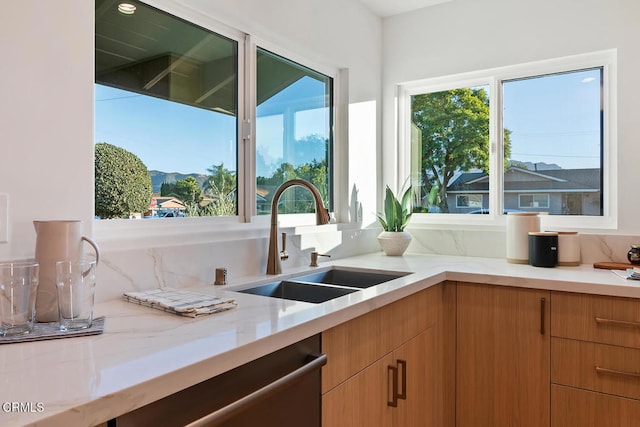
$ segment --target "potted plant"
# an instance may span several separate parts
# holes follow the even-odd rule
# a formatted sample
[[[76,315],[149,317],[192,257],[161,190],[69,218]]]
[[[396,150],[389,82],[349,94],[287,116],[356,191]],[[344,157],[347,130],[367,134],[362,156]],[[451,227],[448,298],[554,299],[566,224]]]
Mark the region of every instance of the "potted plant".
[[[407,248],[411,240],[411,235],[404,231],[411,217],[412,213],[411,199],[412,197],[412,188],[410,187],[405,191],[400,200],[391,190],[388,185],[386,188],[384,204],[384,216],[378,214],[378,219],[384,231],[378,237],[379,242],[386,255],[391,256],[401,256]]]

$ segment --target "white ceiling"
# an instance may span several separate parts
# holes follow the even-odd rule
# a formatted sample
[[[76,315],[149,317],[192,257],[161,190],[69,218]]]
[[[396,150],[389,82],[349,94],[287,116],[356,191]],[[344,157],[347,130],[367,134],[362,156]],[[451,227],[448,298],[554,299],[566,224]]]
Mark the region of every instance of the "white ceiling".
[[[363,3],[379,16],[386,17],[412,11],[437,4],[447,2],[452,0],[359,0]]]

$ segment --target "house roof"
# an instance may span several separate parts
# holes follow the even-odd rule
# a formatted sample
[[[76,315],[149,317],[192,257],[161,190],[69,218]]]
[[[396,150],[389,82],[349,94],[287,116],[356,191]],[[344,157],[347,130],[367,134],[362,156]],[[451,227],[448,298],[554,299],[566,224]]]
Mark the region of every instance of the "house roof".
[[[179,200],[175,198],[171,197],[153,197],[150,206],[152,207],[156,206],[163,209],[184,209],[185,205]],[[155,199],[155,204],[154,202]]]
[[[599,168],[575,169],[553,169],[541,171],[532,171],[515,167],[509,169],[505,172],[504,181],[505,192],[596,192],[601,190]],[[488,175],[482,172],[461,173],[448,187],[448,193],[472,192],[487,193],[489,185]]]

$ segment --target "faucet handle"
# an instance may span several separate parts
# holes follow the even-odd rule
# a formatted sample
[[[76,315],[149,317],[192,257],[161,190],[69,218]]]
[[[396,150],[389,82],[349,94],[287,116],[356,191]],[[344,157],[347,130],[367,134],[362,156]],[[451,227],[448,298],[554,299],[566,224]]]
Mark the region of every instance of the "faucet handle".
[[[310,267],[318,267],[318,265],[317,261],[319,256],[329,257],[332,255],[326,254],[320,254],[316,251],[312,251],[314,252],[311,252],[311,258]]]
[[[280,252],[280,258],[281,260],[285,260],[289,258],[288,253],[286,250],[286,233],[284,232],[282,232],[282,249]]]
[[[215,280],[214,285],[226,285],[227,283],[227,269],[225,268],[216,268],[215,271]]]

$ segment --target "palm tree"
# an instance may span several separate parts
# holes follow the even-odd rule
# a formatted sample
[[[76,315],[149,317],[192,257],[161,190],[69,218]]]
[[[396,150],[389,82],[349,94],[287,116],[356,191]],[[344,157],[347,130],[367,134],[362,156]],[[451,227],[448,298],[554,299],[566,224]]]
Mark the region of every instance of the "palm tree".
[[[211,203],[204,208],[205,215],[218,216],[232,216],[237,214],[236,188],[237,186],[235,173],[225,168],[223,162],[218,165],[214,165],[206,171],[211,173],[203,185],[204,195],[211,197]]]

